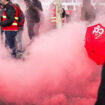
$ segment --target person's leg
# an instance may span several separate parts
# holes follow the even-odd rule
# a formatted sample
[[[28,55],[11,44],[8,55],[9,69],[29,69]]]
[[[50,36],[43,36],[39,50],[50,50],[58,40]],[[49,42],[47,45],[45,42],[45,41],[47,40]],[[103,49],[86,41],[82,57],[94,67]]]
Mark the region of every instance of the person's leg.
[[[98,97],[96,102],[95,105],[105,105],[105,62],[102,70],[102,77],[101,82],[98,93]]]
[[[9,46],[9,42],[10,38],[9,40],[10,32],[9,31],[5,31],[5,42],[6,46],[10,47]]]
[[[16,43],[17,51],[21,52],[22,50],[22,36],[23,30],[19,30],[16,37]]]
[[[22,36],[23,30],[19,30],[17,35],[16,38],[16,58],[21,58],[22,54],[23,56],[22,43]]]
[[[27,21],[28,32],[30,40],[35,36],[34,30],[34,26],[35,22],[33,21]]]
[[[35,23],[34,28],[35,35],[38,36],[39,34],[40,23],[38,22],[39,23]]]
[[[5,31],[6,38],[6,42],[9,47],[12,51],[11,55],[15,56],[16,58],[16,53],[15,42],[15,38],[17,34],[17,31]]]

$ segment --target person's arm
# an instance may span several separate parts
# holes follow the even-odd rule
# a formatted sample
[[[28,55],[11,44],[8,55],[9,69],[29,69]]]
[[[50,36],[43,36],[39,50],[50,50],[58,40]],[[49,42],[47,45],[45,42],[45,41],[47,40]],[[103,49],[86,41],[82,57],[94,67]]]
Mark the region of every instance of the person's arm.
[[[7,20],[3,22],[0,23],[0,25],[4,27],[9,26],[14,22],[16,10],[15,9],[12,5],[8,5],[6,12],[7,16]]]

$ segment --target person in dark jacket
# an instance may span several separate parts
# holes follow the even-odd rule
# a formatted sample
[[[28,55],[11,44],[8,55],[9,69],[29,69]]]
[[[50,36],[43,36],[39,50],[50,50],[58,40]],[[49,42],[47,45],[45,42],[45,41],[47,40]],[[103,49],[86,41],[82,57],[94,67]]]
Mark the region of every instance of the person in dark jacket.
[[[100,85],[98,92],[98,95],[97,100],[95,104],[96,105],[105,105],[105,62],[102,70],[101,82]]]
[[[95,8],[91,5],[91,1],[89,0],[83,0],[83,5],[81,9],[81,20],[88,21],[89,22],[93,22],[95,20],[96,16]]]
[[[18,11],[17,10],[12,4],[9,0],[1,0],[4,6],[4,9],[2,17],[2,22],[0,22],[0,26],[1,25],[3,30],[5,33],[5,37],[7,46],[12,50],[11,52],[11,56],[12,54],[15,58],[16,56],[15,42],[15,38],[17,34],[18,30],[18,22],[17,24],[18,16]]]
[[[31,0],[33,1],[28,0],[24,0],[26,4],[27,9],[26,10],[26,18],[28,30],[28,32],[30,40],[33,39],[34,36],[39,34],[39,30],[40,24],[39,25],[40,21],[41,13],[43,11],[41,3],[39,0]],[[35,31],[34,28],[34,27],[36,27]]]
[[[33,4],[39,9],[42,11],[43,11],[42,5],[40,1],[38,0],[33,0]]]
[[[65,18],[66,14],[65,10],[66,9],[62,8],[62,18]]]

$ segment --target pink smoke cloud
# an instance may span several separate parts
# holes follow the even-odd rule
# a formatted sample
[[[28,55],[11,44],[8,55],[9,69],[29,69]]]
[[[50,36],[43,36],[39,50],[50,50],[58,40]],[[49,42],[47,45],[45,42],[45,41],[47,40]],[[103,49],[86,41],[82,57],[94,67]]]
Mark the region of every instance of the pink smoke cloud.
[[[2,98],[7,102],[14,102],[20,105],[20,103],[34,103],[38,105],[90,105],[94,105],[96,98],[99,83],[100,77],[100,72],[101,67],[97,66],[94,62],[89,59],[85,50],[84,46],[85,32],[86,28],[84,24],[80,22],[81,23],[71,23],[67,25],[61,30],[57,30],[51,31],[36,38],[28,50],[24,55],[25,56],[25,60],[20,60],[4,59],[0,58],[0,92],[1,98]],[[0,51],[0,55],[2,55],[1,53]]]
[[[17,60],[11,59],[9,55],[7,50],[1,45],[0,46],[1,51],[0,54],[0,100],[4,101],[6,103],[17,103],[17,105],[28,105],[32,104],[39,105],[93,105],[96,100],[98,87],[100,82],[100,79],[101,67],[95,64],[88,56],[84,47],[85,35],[86,27],[85,23],[81,22],[75,23],[77,22],[71,22],[63,27],[63,29],[59,30],[51,30],[49,29],[49,25],[45,21],[41,27],[40,31],[41,35],[34,40],[33,42],[24,54],[24,60]],[[23,34],[23,42],[25,48],[29,42],[26,24],[25,25],[25,30]]]

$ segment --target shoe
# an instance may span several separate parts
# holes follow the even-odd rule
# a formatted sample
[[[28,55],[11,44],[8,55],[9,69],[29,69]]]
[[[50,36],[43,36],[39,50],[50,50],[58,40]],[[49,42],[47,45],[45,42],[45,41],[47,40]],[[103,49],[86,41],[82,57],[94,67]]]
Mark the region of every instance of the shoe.
[[[17,51],[16,56],[16,58],[20,58],[18,59],[22,58],[23,52],[24,51]]]

